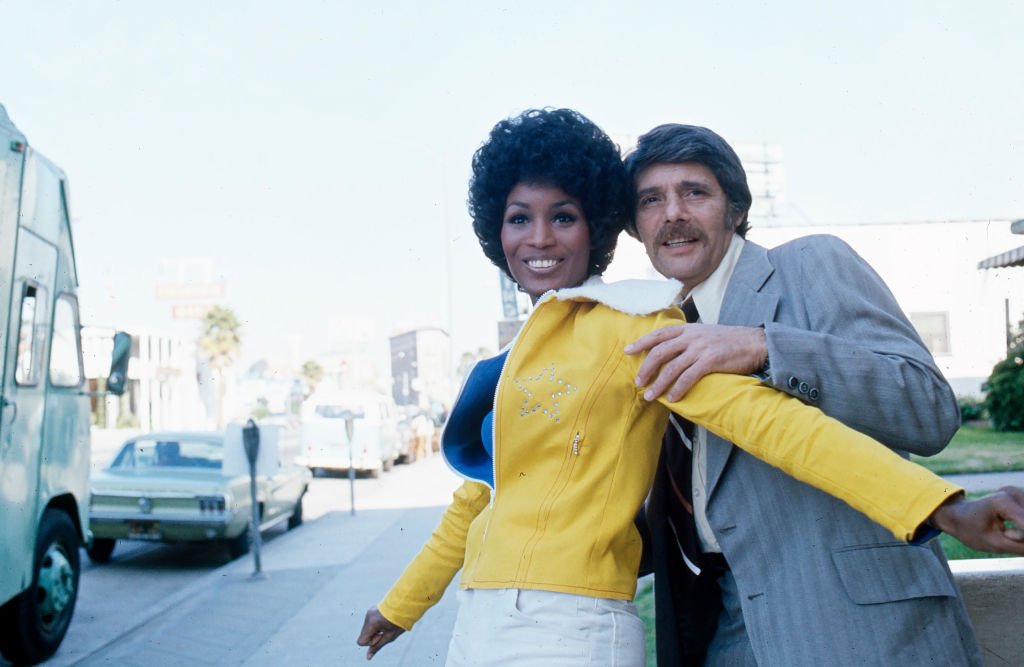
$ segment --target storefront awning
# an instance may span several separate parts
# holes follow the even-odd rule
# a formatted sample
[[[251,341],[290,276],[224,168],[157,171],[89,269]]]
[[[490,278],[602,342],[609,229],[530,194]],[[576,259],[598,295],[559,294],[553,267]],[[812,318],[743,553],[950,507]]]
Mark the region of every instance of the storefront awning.
[[[978,266],[979,269],[987,269],[1024,266],[1024,246],[1021,246],[995,256],[986,259],[980,262]]]

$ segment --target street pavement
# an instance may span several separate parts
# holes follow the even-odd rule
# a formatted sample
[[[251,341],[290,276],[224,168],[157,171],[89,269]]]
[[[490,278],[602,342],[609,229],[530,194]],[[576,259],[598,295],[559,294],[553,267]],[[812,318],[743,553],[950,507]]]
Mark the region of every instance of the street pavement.
[[[197,665],[261,667],[365,664],[365,649],[354,644],[367,608],[378,600],[428,538],[458,481],[436,456],[416,464],[436,483],[414,493],[423,501],[410,508],[377,503],[374,508],[359,509],[354,517],[347,511],[333,511],[264,545],[262,552],[262,577],[253,576],[254,562],[250,556],[229,563],[155,604],[118,638],[98,647],[63,647],[48,665],[151,667]],[[443,665],[455,616],[454,583],[440,602],[410,631],[379,652],[372,662],[375,667]],[[1024,485],[1024,472],[1014,474],[958,477],[956,481],[972,490],[991,490],[1006,484]]]
[[[153,605],[117,638],[102,646],[64,645],[47,665],[150,667],[200,665],[262,667],[366,664],[365,649],[355,643],[366,609],[377,602],[430,535],[459,481],[447,468],[439,455],[413,464],[417,474],[402,480],[418,486],[402,496],[417,498],[413,502],[383,498],[364,509],[356,499],[357,512],[333,511],[263,545],[261,556],[263,577],[255,577],[252,555],[230,562]],[[378,653],[371,663],[375,667],[443,665],[455,616],[454,585],[415,628]],[[403,465],[388,475],[405,475],[412,470]]]

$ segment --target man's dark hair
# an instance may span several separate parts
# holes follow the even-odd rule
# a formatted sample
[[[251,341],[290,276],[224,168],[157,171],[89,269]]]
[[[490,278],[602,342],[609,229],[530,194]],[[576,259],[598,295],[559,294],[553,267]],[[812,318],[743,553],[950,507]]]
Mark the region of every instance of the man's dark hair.
[[[578,112],[568,109],[533,109],[499,122],[473,157],[467,209],[473,221],[473,227],[485,255],[511,278],[500,238],[507,196],[518,183],[557,187],[580,201],[587,221],[590,238],[588,277],[602,274],[613,257],[618,235],[628,223],[630,214],[630,195],[628,181],[618,148],[598,126]]]
[[[687,162],[700,164],[710,169],[725,193],[735,231],[739,236],[744,237],[749,228],[747,213],[753,201],[740,159],[730,145],[720,136],[708,128],[679,124],[663,124],[639,137],[636,148],[625,157],[625,164],[631,183],[635,200],[636,180],[641,171],[656,164],[677,164]],[[635,221],[635,201],[626,231],[638,238]]]

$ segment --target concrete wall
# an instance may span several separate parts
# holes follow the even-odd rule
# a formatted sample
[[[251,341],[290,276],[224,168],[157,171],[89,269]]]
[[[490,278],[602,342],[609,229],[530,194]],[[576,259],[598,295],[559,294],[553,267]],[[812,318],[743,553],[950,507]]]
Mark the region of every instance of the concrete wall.
[[[950,561],[950,566],[956,578],[969,612],[984,654],[985,663],[988,667],[1019,666],[1024,663],[1024,558]]]

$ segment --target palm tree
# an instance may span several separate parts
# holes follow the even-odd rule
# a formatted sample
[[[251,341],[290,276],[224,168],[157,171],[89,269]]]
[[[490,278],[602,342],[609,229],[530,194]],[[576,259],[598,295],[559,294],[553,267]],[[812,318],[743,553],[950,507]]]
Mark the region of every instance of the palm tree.
[[[218,428],[223,427],[223,401],[226,389],[224,381],[224,371],[234,363],[240,348],[240,323],[234,312],[226,306],[213,306],[207,313],[203,321],[201,334],[198,341],[200,355],[213,370],[218,387],[216,405],[216,419]]]
[[[317,385],[322,381],[324,374],[324,370],[321,364],[314,360],[309,360],[303,363],[300,372],[301,377],[308,389],[307,393],[307,397],[315,391]]]

